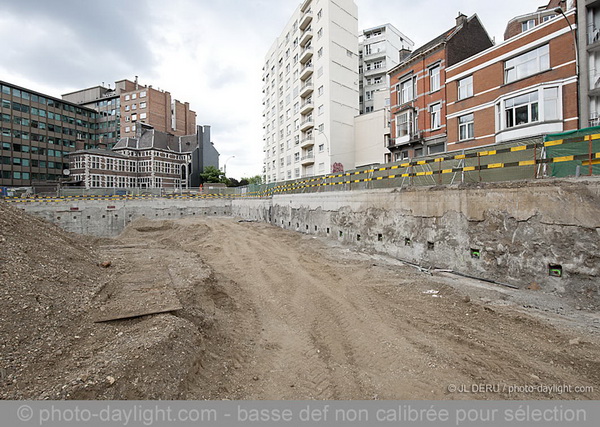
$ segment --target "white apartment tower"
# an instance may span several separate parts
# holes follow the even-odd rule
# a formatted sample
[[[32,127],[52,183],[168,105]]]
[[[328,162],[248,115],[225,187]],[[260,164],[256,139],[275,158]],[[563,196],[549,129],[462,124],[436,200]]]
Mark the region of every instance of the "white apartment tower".
[[[389,23],[365,30],[360,38],[359,43],[360,104],[360,114],[370,113],[383,107],[377,104],[376,99],[389,99],[390,82],[387,72],[400,63],[410,52],[414,46],[414,42],[407,37],[392,25]],[[378,91],[387,91],[388,96],[375,96]]]
[[[264,182],[274,182],[335,172],[354,167],[354,118],[359,112],[358,39],[357,7],[353,0],[304,0],[295,11],[288,23],[267,54],[263,71],[263,97]]]

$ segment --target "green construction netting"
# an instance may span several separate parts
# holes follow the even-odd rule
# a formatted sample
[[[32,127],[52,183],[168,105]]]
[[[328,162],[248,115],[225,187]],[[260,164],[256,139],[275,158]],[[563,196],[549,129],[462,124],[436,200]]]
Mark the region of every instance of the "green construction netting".
[[[575,176],[579,166],[581,175],[589,175],[589,164],[588,160],[590,149],[590,143],[584,139],[589,135],[600,134],[600,126],[560,133],[547,135],[544,138],[544,142],[563,140],[563,144],[555,146],[547,147],[547,158],[553,158],[571,156],[580,156],[581,158],[572,161],[568,161],[557,163],[550,163],[549,168],[550,176],[559,177]],[[595,154],[600,152],[600,139],[594,139],[591,144],[592,157],[597,161]],[[600,174],[600,163],[592,165],[592,173],[596,175]]]

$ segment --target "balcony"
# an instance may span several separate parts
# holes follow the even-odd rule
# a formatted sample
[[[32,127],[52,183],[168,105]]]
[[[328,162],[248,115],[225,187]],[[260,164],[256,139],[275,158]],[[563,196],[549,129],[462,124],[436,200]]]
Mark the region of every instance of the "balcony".
[[[309,81],[306,81],[302,84],[300,92],[300,97],[305,98],[311,94],[314,90],[314,86],[312,80],[307,80]]]
[[[300,80],[305,80],[310,77],[313,73],[314,68],[311,61],[310,63],[305,64],[300,72],[299,76]]]
[[[303,47],[313,38],[312,32],[312,28],[310,25],[302,34],[299,41],[300,46]]]
[[[302,51],[299,59],[300,63],[304,64],[308,62],[313,56],[313,49],[311,45],[309,43]]]
[[[373,51],[368,54],[364,54],[363,59],[365,61],[373,60],[381,58],[385,58],[387,54],[386,55],[386,51],[383,47],[382,49],[378,49],[377,51]]]
[[[311,9],[308,9],[304,14],[300,20],[299,25],[300,30],[304,30],[309,26],[313,19],[313,13]]]
[[[308,114],[309,113],[314,109],[314,105],[313,104],[312,99],[306,99],[305,101],[300,108],[300,113],[304,115]]]
[[[300,130],[303,132],[304,132],[314,127],[314,122],[312,117],[307,117],[302,123],[300,126]]]
[[[364,68],[363,74],[365,78],[366,77],[371,76],[379,74],[384,74],[386,73],[385,64],[378,68],[374,68],[368,69]]]
[[[312,164],[315,162],[314,153],[310,152],[303,156],[301,160],[301,165],[304,166]]]
[[[314,141],[315,143],[314,137],[310,136],[302,140],[300,144],[300,148],[304,148],[303,149],[312,147],[313,145],[314,147]]]

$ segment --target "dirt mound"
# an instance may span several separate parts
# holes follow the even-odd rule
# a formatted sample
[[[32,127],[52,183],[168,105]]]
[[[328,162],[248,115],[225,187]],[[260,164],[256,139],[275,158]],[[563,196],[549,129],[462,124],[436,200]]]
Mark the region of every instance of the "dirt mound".
[[[109,269],[98,266],[109,255],[99,253],[97,244],[109,242],[67,233],[52,225],[0,201],[0,399],[166,399],[179,397],[182,380],[195,365],[199,334],[192,322],[167,314],[141,317],[136,319],[105,323],[93,323],[98,311],[112,296],[105,288],[119,288],[121,281],[114,261]],[[140,225],[147,229],[168,229],[170,224]]]

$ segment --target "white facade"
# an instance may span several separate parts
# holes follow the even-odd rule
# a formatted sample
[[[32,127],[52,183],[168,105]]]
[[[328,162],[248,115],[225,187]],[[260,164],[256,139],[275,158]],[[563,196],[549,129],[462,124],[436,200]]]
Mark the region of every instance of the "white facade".
[[[305,0],[295,11],[288,23],[267,54],[263,71],[263,120],[264,182],[273,182],[323,174],[354,167],[354,118],[358,113],[358,31],[357,8],[353,0]]]
[[[364,30],[359,42],[360,105],[360,114],[374,112],[378,108],[374,103],[376,92],[385,91],[389,94],[390,83],[387,72],[400,63],[401,50],[407,52],[412,50],[415,43],[390,24],[380,26]]]

